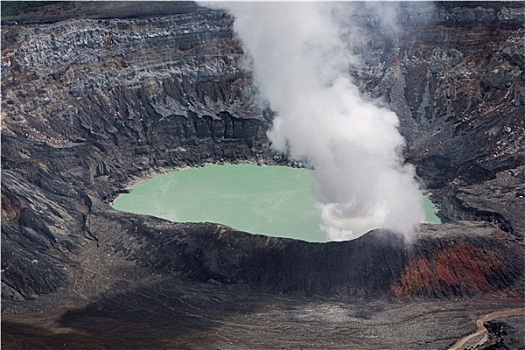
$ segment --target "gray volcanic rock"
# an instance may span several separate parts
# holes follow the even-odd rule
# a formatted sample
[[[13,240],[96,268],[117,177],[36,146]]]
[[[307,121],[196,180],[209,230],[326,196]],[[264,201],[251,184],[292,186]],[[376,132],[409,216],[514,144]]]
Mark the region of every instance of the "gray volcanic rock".
[[[212,224],[195,225],[182,223],[177,225],[150,218],[133,218],[126,214],[108,213],[104,216],[112,222],[119,222],[120,229],[129,233],[105,244],[104,249],[146,267],[156,274],[181,275],[203,282],[211,280],[224,284],[248,284],[261,290],[277,292],[302,292],[326,295],[340,294],[372,297],[394,295],[401,297],[411,296],[432,297],[469,296],[500,290],[516,284],[522,276],[523,266],[515,263],[522,260],[523,247],[520,242],[491,225],[462,222],[452,225],[425,226],[414,245],[407,245],[401,237],[387,231],[373,231],[353,241],[317,244],[293,240],[243,233],[224,226]]]
[[[511,188],[520,188],[523,183],[524,148],[525,123],[522,117],[525,111],[522,95],[525,90],[523,39],[523,4],[502,2],[489,4],[444,2],[437,5],[434,10],[418,13],[417,9],[405,12],[403,32],[394,38],[384,34],[376,38],[374,50],[364,50],[365,63],[379,68],[355,71],[354,76],[366,82],[363,88],[374,96],[384,96],[399,116],[401,124],[400,129],[408,141],[407,159],[417,165],[418,174],[436,197],[444,201],[443,214],[452,219],[482,219],[497,223],[501,228],[523,238],[523,215],[525,202],[517,199]],[[465,187],[475,187],[490,209],[460,199]],[[503,189],[496,196],[487,184]],[[388,50],[389,45],[394,45],[396,49]]]
[[[114,211],[109,203],[135,180],[169,169],[215,162],[255,162],[287,164],[288,158],[272,151],[265,133],[271,125],[272,112],[257,103],[249,66],[243,63],[243,53],[232,32],[233,19],[221,11],[210,10],[191,3],[66,2],[45,5],[32,12],[2,17],[2,307],[9,322],[6,335],[11,348],[21,344],[51,348],[72,340],[75,348],[115,347],[116,319],[141,337],[124,336],[129,348],[161,347],[203,348],[234,347],[232,343],[210,334],[216,328],[245,348],[276,348],[290,343],[315,348],[361,347],[376,348],[444,348],[472,329],[470,315],[523,303],[524,280],[525,144],[525,93],[523,40],[524,6],[521,2],[411,4],[402,4],[398,35],[380,30],[372,12],[355,12],[353,19],[369,34],[359,50],[363,64],[350,71],[364,93],[387,104],[400,116],[400,129],[407,139],[407,155],[450,223],[438,226],[422,225],[420,236],[410,245],[391,232],[373,231],[354,241],[322,244],[250,235],[216,224],[184,224]],[[63,338],[39,321],[38,311],[45,311],[72,336]],[[420,306],[421,298],[441,299],[439,306]],[[391,318],[406,325],[397,335],[391,328]],[[400,307],[395,303],[414,298],[419,301]],[[284,334],[271,339],[260,329]],[[321,317],[341,327],[329,330]],[[440,333],[428,325],[438,318]],[[422,326],[413,324],[414,317],[428,321]],[[327,310],[327,315],[311,314],[316,309]],[[162,339],[179,339],[180,343],[162,343]],[[132,313],[144,328],[130,322]],[[472,297],[465,305],[453,300]],[[152,333],[144,332],[152,324],[158,325]],[[382,330],[380,335],[370,333],[375,326]],[[94,319],[105,321],[91,328]],[[244,321],[233,327],[236,318]]]
[[[491,339],[490,343],[482,347],[483,350],[493,350],[518,349],[523,348],[521,339],[525,338],[525,317],[523,316],[515,316],[500,320],[488,321],[485,326],[489,332]]]

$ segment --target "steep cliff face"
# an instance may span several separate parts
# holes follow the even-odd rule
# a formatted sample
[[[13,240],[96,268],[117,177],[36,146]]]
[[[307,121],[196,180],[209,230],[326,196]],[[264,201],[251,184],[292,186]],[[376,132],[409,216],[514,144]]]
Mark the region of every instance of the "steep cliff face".
[[[405,13],[400,22],[404,30],[395,37],[380,31],[369,31],[370,43],[362,48],[363,66],[352,71],[365,94],[383,98],[400,117],[402,131],[408,142],[407,156],[442,206],[443,213],[451,219],[490,221],[497,226],[453,224],[439,228],[422,227],[422,236],[411,249],[386,233],[375,233],[353,242],[320,245],[250,236],[212,224],[178,225],[138,216],[114,213],[108,202],[132,180],[161,169],[221,161],[281,161],[271,150],[265,134],[271,123],[271,112],[259,108],[249,70],[242,62],[243,54],[232,33],[232,19],[223,13],[187,4],[153,4],[148,13],[139,3],[127,8],[126,3],[62,3],[44,7],[42,11],[3,19],[2,38],[2,269],[2,295],[9,300],[23,300],[62,290],[67,292],[89,264],[88,254],[121,257],[146,271],[204,281],[262,287],[269,291],[288,291],[434,297],[475,295],[517,286],[523,280],[523,211],[525,108],[522,40],[523,7],[508,3],[468,6],[450,3]]]
[[[264,139],[260,114],[251,101],[253,93],[248,77],[239,68],[240,51],[232,40],[231,26],[232,20],[220,13],[199,9],[190,14],[130,20],[103,20],[89,19],[62,21],[42,26],[12,27],[4,33],[4,42],[12,44],[5,49],[4,70],[4,109],[9,116],[4,125],[15,134],[46,143],[55,148],[65,147],[74,143],[97,142],[108,147],[118,147],[125,157],[148,155],[151,160],[171,160],[169,155],[156,153],[174,153],[177,146],[209,137],[220,139],[244,139],[255,144],[255,139]]]
[[[134,176],[144,175],[153,168],[193,165],[220,160],[236,161],[257,158],[257,148],[266,144],[265,133],[267,124],[251,102],[252,90],[248,77],[239,69],[240,49],[232,42],[231,19],[220,13],[193,7],[191,13],[131,20],[69,19],[44,25],[8,26],[3,29],[3,83],[2,194],[4,294],[15,299],[33,298],[69,284],[73,278],[64,253],[80,253],[83,239],[94,240],[97,233],[90,233],[89,224],[92,196],[107,201]],[[175,13],[188,5],[166,6]],[[114,12],[125,11],[121,5]],[[141,7],[133,13],[144,13]]]
[[[417,165],[418,174],[424,180],[425,186],[444,202],[442,209],[443,214],[452,219],[475,220],[487,220],[495,223],[504,230],[523,237],[523,201],[520,196],[523,187],[525,122],[523,118],[525,84],[523,46],[523,4],[502,2],[487,4],[446,2],[435,5],[432,11],[423,8],[419,13],[417,5],[401,13],[400,20],[402,31],[396,35],[376,33],[375,41],[362,52],[367,69],[356,70],[354,74],[363,84],[363,89],[372,95],[385,97],[390,106],[400,117],[400,128],[408,143],[407,159]],[[491,188],[499,188],[497,196]]]

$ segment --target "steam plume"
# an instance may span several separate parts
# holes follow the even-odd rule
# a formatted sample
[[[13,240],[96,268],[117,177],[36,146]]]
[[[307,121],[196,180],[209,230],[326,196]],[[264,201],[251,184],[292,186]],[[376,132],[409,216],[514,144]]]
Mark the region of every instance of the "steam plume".
[[[348,30],[337,24],[341,14],[329,3],[242,3],[213,4],[226,9],[235,17],[234,28],[242,41],[245,51],[253,60],[254,77],[260,93],[277,114],[269,136],[277,150],[288,150],[294,158],[307,160],[314,169],[313,193],[322,207],[323,227],[331,240],[346,240],[355,238],[375,228],[385,228],[402,233],[409,238],[425,217],[420,189],[415,179],[413,166],[403,164],[402,152],[405,144],[398,130],[398,117],[391,111],[374,105],[361,96],[348,74],[349,65],[358,59],[352,55],[351,44],[341,39]]]

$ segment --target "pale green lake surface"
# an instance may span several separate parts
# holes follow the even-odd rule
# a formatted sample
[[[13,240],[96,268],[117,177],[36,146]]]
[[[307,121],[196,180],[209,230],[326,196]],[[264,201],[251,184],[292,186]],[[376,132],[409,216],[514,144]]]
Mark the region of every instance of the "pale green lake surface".
[[[116,209],[134,213],[151,215],[173,221],[186,222],[212,222],[224,224],[243,231],[271,236],[286,237],[315,242],[325,242],[329,240],[320,228],[321,214],[319,206],[311,194],[312,176],[310,170],[279,166],[260,166],[249,164],[241,165],[214,165],[171,172],[154,178],[133,187],[132,191],[119,197],[112,206]],[[428,223],[441,223],[440,219],[436,216],[436,208],[427,197],[423,198]]]

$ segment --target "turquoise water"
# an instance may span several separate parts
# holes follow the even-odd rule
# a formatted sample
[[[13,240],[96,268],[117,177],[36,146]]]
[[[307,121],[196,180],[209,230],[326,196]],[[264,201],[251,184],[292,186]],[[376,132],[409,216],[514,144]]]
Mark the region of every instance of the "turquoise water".
[[[437,215],[438,211],[438,210],[434,204],[428,197],[424,197],[423,200],[424,207],[425,211],[426,219],[427,222],[433,224],[441,224],[442,222],[441,218]]]
[[[320,229],[321,215],[319,206],[312,196],[310,190],[313,180],[310,170],[279,166],[260,166],[249,164],[241,165],[215,165],[172,172],[159,176],[135,186],[130,193],[120,196],[113,205],[116,209],[128,212],[151,215],[174,221],[185,222],[214,222],[221,223],[246,232],[299,239],[314,242],[328,242],[324,232]],[[425,197],[424,202],[428,221],[432,223],[441,223],[436,214],[436,209],[429,199]]]

